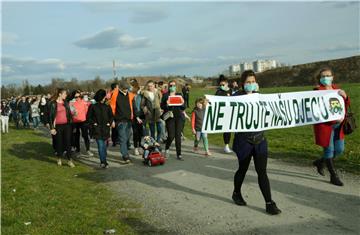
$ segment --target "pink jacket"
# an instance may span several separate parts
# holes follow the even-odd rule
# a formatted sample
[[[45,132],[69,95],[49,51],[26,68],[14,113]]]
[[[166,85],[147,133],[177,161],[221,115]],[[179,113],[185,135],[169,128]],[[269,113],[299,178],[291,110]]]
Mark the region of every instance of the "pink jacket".
[[[71,110],[73,117],[73,122],[76,123],[82,122],[86,121],[86,118],[89,106],[90,106],[90,103],[81,99],[70,103]]]

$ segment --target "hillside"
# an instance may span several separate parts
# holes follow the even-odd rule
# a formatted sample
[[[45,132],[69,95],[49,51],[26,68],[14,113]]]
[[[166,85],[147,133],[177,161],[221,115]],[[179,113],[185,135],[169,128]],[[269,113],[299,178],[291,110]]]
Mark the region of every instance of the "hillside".
[[[360,56],[353,56],[353,57],[310,63],[298,65],[287,67],[279,68],[267,71],[258,74],[258,79],[262,87],[285,86],[311,85],[315,84],[315,75],[320,68],[326,66],[331,67],[334,71],[335,75],[336,83],[347,83],[360,82]]]

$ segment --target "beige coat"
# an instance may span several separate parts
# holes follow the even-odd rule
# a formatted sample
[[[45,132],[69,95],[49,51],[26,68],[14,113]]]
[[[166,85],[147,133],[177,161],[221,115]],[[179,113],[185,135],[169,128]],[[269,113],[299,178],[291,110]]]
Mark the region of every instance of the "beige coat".
[[[161,114],[161,110],[160,106],[162,95],[160,94],[162,93],[157,90],[155,90],[154,95],[154,99],[151,103],[151,100],[149,96],[149,91],[145,90],[143,93],[143,97],[141,103],[141,108],[143,111],[145,115],[145,120],[149,122],[157,122],[160,120]]]

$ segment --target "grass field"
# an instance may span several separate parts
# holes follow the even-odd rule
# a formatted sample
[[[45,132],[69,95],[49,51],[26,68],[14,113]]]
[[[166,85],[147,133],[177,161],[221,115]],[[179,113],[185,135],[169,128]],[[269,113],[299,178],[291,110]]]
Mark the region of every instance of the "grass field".
[[[32,130],[21,130],[11,129],[9,134],[2,135],[1,152],[2,175],[1,220],[1,232],[8,235],[31,234],[102,234],[105,229],[115,229],[117,234],[144,234],[133,228],[144,226],[138,204],[116,197],[103,186],[86,179],[78,178],[78,174],[92,174],[97,177],[97,170],[81,164],[72,169],[67,166],[57,167],[55,158],[51,157],[52,149],[48,138],[43,137],[40,133]],[[28,221],[32,224],[25,225]]]
[[[294,161],[300,164],[311,164],[311,160],[319,157],[322,153],[322,148],[314,144],[314,137],[312,125],[307,126],[284,129],[279,129],[266,131],[266,134],[269,145],[270,156],[274,158],[280,158],[287,161]],[[338,167],[350,172],[359,173],[360,165],[360,128],[353,133],[345,137],[345,153],[338,159],[336,163]],[[342,84],[341,88],[345,90],[351,99],[351,109],[356,115],[357,124],[360,125],[360,83],[354,83],[350,84]],[[308,91],[314,88],[309,86],[307,87],[283,87],[265,88],[260,90],[261,93],[274,93],[283,92],[304,91]],[[215,89],[197,88],[191,89],[190,101],[191,108],[186,110],[190,114],[196,98],[208,94],[215,94]],[[223,144],[222,134],[209,134],[209,140],[210,144],[215,145],[222,146]],[[186,123],[185,134],[187,137],[191,136],[191,128],[189,123]]]

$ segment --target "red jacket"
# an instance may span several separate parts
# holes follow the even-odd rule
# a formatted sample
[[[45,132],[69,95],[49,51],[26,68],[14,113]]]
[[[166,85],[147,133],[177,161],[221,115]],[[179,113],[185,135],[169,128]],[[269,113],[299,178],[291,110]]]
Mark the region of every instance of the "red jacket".
[[[86,118],[89,106],[90,106],[90,102],[87,102],[82,99],[71,102],[70,101],[70,106],[74,107],[73,108],[73,113],[72,111],[73,118],[73,122],[76,123],[82,122],[86,121]]]
[[[329,146],[332,130],[332,125],[336,124],[338,122],[334,121],[330,121],[330,122],[321,123],[317,124],[314,125],[315,141],[317,145],[324,147],[328,147]],[[350,99],[348,95],[346,99],[344,99],[345,105],[345,114],[347,111],[348,107],[350,104]],[[340,139],[344,139],[343,125],[341,125],[340,134]],[[319,85],[321,86],[316,87],[315,90],[326,90],[325,86]],[[338,89],[340,88],[333,84],[332,87],[334,89]]]

